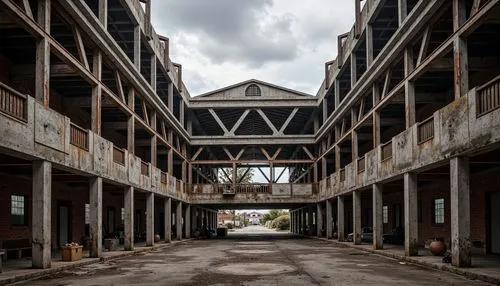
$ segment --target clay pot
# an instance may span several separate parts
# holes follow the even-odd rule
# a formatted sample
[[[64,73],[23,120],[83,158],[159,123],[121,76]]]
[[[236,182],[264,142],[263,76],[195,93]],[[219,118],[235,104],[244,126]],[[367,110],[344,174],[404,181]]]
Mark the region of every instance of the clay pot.
[[[433,240],[435,241],[432,241],[429,247],[430,252],[435,256],[442,256],[445,254],[447,249],[446,246],[443,241],[437,240]]]
[[[160,240],[161,239],[159,234],[156,234],[154,237],[154,242],[159,242]]]

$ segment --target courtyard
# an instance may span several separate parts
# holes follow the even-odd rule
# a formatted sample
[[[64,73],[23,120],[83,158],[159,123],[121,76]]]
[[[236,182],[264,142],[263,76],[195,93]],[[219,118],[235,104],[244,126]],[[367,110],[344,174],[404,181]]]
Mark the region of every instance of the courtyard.
[[[468,280],[458,275],[437,271],[430,271],[414,265],[352,249],[339,247],[324,241],[300,237],[286,233],[277,233],[258,226],[252,226],[229,235],[228,239],[194,240],[184,241],[171,248],[159,249],[137,255],[101,263],[83,266],[77,269],[64,271],[38,280],[24,282],[16,285],[197,285],[402,285],[489,285],[482,282]]]

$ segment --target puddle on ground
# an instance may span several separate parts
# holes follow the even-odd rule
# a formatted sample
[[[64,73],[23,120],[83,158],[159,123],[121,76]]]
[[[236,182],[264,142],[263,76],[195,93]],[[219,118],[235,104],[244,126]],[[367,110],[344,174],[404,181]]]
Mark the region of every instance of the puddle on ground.
[[[231,263],[233,264],[228,264],[215,268],[215,272],[232,275],[256,276],[257,275],[270,275],[286,273],[291,272],[296,270],[293,266],[275,263]]]

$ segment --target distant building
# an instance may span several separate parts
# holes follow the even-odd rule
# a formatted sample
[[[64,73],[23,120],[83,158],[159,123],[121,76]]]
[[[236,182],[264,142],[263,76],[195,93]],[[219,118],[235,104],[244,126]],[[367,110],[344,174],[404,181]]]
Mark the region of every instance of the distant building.
[[[261,224],[260,223],[261,218],[262,220],[263,215],[261,213],[255,212],[251,212],[246,215],[246,219],[248,220],[250,224],[255,225]]]

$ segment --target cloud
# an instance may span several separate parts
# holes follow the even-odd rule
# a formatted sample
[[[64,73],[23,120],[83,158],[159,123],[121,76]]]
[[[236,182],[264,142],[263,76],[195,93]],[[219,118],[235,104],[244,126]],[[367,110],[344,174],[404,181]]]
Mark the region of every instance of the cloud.
[[[196,95],[252,78],[255,78],[312,94],[317,92],[324,77],[324,63],[335,58],[337,46],[337,35],[347,32],[352,27],[354,18],[354,2],[342,0],[308,0],[307,3],[301,0],[158,0],[153,2],[153,24],[156,31],[170,38],[171,42],[171,56],[174,61],[184,64],[184,80],[191,94]]]

